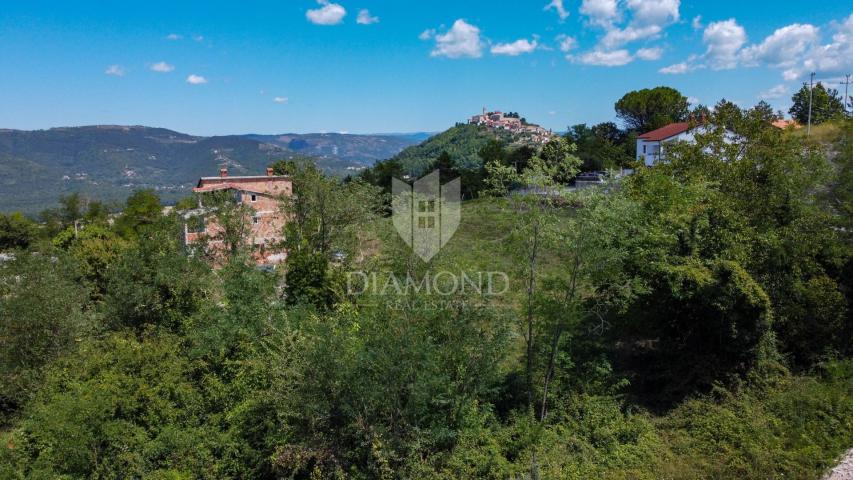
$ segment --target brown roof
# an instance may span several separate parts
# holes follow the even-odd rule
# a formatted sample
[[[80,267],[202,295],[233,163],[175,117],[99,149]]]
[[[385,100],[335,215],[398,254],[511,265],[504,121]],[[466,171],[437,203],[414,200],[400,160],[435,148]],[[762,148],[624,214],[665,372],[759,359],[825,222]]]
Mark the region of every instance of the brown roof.
[[[193,191],[201,193],[218,190],[231,189],[271,195],[277,195],[282,193],[288,189],[283,187],[285,183],[291,183],[290,176],[235,176],[233,177],[202,177]]]
[[[652,131],[642,134],[637,138],[650,141],[661,141],[687,131],[688,131],[691,125],[687,122],[678,122],[676,123],[672,123]]]
[[[772,122],[771,124],[775,127],[782,129],[792,126],[795,128],[801,128],[797,121],[792,119],[787,120],[783,119],[779,119]]]

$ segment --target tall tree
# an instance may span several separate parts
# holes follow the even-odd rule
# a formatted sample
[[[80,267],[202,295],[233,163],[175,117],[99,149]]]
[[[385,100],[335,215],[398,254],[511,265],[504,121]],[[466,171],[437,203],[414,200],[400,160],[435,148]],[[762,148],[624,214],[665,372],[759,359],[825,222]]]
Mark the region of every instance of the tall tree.
[[[0,214],[0,251],[8,249],[26,249],[35,238],[36,228],[34,223],[25,217],[19,211],[8,215]]]
[[[162,207],[159,197],[150,189],[136,191],[127,199],[126,204],[121,216],[116,221],[115,228],[118,233],[126,238],[138,235],[145,226],[155,223],[162,213]]]
[[[844,105],[836,89],[826,88],[819,82],[814,86],[811,98],[811,123],[816,125],[837,117],[843,116],[844,112]],[[793,118],[805,125],[809,119],[809,110],[810,94],[808,85],[804,85],[801,89],[796,92],[792,97],[792,105],[789,111]]]
[[[629,92],[616,102],[615,107],[617,117],[623,121],[629,130],[636,130],[642,133],[659,128],[669,123],[687,120],[689,106],[687,98],[676,89],[661,86],[650,89],[645,89]]]

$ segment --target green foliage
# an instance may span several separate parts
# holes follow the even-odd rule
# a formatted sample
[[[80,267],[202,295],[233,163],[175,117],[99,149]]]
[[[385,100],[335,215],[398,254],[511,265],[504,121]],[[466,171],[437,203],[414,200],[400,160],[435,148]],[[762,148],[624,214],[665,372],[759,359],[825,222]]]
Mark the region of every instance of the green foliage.
[[[32,131],[6,130],[0,132],[0,173],[6,181],[0,195],[0,212],[20,211],[32,215],[57,205],[61,196],[79,194],[81,198],[95,199],[110,205],[123,202],[133,191],[128,184],[138,188],[155,184],[164,203],[175,202],[186,195],[186,190],[175,186],[194,184],[201,175],[215,174],[216,163],[211,151],[227,152],[231,175],[261,175],[266,166],[278,160],[299,160],[310,157],[328,174],[343,177],[349,172],[348,167],[367,165],[378,159],[385,159],[422,140],[421,135],[352,135],[330,134],[242,135],[199,137],[165,129],[139,126],[99,126],[48,129]],[[338,155],[330,155],[334,148]]]
[[[106,289],[106,278],[111,265],[130,244],[128,241],[116,235],[114,231],[104,226],[94,224],[83,227],[69,227],[57,235],[53,240],[54,246],[67,251],[70,256],[78,262],[82,279],[95,289],[94,294],[101,295]]]
[[[226,460],[236,452],[237,446],[226,442],[213,423],[204,422],[204,399],[200,390],[193,383],[191,365],[177,353],[180,349],[177,339],[165,336],[140,341],[129,335],[114,334],[101,341],[88,341],[81,345],[79,353],[61,361],[50,372],[38,396],[28,408],[25,419],[10,440],[16,445],[11,461],[21,475],[38,478],[126,478],[131,477],[189,475],[195,478],[220,478],[233,475]]]
[[[792,105],[789,111],[793,118],[804,125],[809,121],[809,105],[811,101],[811,124],[817,125],[830,120],[839,118],[845,116],[845,110],[844,105],[836,89],[828,88],[824,87],[822,83],[818,82],[811,90],[806,84],[792,96]]]
[[[288,259],[288,265],[286,278],[285,299],[287,303],[292,305],[301,304],[310,304],[322,310],[332,307],[340,295],[340,289],[336,279],[329,267],[329,262],[327,257],[321,253],[314,253],[302,250],[294,252]]]
[[[533,157],[524,175],[530,178],[545,176],[548,182],[559,184],[568,184],[577,174],[582,161],[575,155],[576,147],[570,140],[564,137],[555,137],[542,147],[537,157]]]
[[[459,432],[469,421],[469,415],[481,415],[480,407],[489,397],[496,380],[497,367],[508,341],[507,321],[491,310],[464,306],[406,311],[380,306],[361,310],[343,308],[325,318],[308,317],[299,327],[304,336],[296,347],[282,348],[279,364],[290,368],[282,371],[276,387],[294,435],[292,442],[278,448],[273,461],[281,475],[308,476],[313,470],[326,477],[348,473],[353,476],[392,477],[409,462],[416,461],[421,452],[447,452],[456,444]]]
[[[404,150],[391,159],[399,164],[404,173],[414,176],[419,176],[424,174],[442,152],[447,152],[459,168],[469,168],[476,165],[481,165],[479,153],[482,149],[497,137],[505,143],[508,143],[509,133],[499,133],[487,128],[474,125],[458,125],[432,137],[419,145],[410,147]]]
[[[19,211],[8,215],[0,214],[0,251],[14,249],[26,249],[35,239],[37,233],[35,223],[23,216]]]
[[[159,326],[177,332],[183,332],[190,318],[212,299],[210,269],[199,260],[185,256],[179,237],[180,226],[171,219],[163,218],[131,247],[125,250],[115,261],[107,276],[103,307],[109,324],[114,327],[129,327],[141,331],[150,326]]]
[[[686,120],[688,115],[688,100],[678,90],[668,87],[661,86],[650,89],[645,89],[629,92],[616,102],[615,107],[618,118],[623,121],[629,130],[634,130],[644,133],[661,127],[670,123]]]
[[[634,160],[633,152],[636,142],[629,138],[627,133],[619,130],[613,122],[606,122],[589,127],[584,124],[573,125],[569,130],[568,136],[577,148],[576,155],[583,161],[582,170],[589,171],[599,171],[627,166]]]
[[[74,280],[75,272],[65,257],[53,258],[25,253],[18,253],[14,261],[0,262],[0,350],[0,413],[0,424],[5,424],[11,415],[31,397],[41,381],[41,368],[59,355],[73,349],[75,341],[79,340],[91,326],[85,303],[89,292]]]
[[[135,192],[127,199],[122,213],[116,220],[114,228],[118,234],[126,238],[133,238],[138,236],[143,230],[147,226],[156,222],[162,213],[162,206],[159,198],[153,190],[139,190]]]
[[[179,216],[162,216],[149,193],[135,195],[116,229],[107,225],[104,205],[69,197],[65,212],[51,212],[54,247],[39,245],[38,254],[18,250],[0,268],[0,478],[591,478],[640,479],[816,478],[853,440],[853,366],[849,360],[851,267],[849,123],[832,124],[832,144],[819,145],[801,133],[768,127],[773,112],[762,103],[746,111],[723,102],[692,144],[672,145],[665,161],[598,188],[575,191],[550,187],[547,195],[504,194],[522,182],[548,187],[571,178],[580,166],[582,142],[631,142],[612,123],[580,128],[536,151],[489,138],[473,151],[477,162],[469,167],[460,153],[440,148],[426,165],[475,184],[481,180],[496,197],[463,202],[459,229],[428,265],[416,258],[381,212],[381,189],[359,180],[338,182],[305,163],[276,163],[275,170],[293,177],[296,196],[284,202],[289,214],[287,274],[255,268],[242,253],[244,215],[225,193],[204,204],[233,220],[232,254],[209,265],[183,248]],[[509,289],[501,295],[375,292],[341,295],[342,277],[352,270],[377,275],[379,289],[390,271],[415,283],[451,273],[505,273]],[[386,180],[403,172],[395,159],[369,171],[363,179]]]
[[[292,216],[286,227],[286,247],[293,252],[303,250],[319,253],[327,257],[335,252],[353,253],[359,239],[359,234],[364,232],[380,211],[382,201],[377,188],[362,181],[354,181],[343,183],[336,179],[326,176],[312,165],[308,165],[299,169],[293,175],[293,189],[296,194],[292,197],[282,199],[283,208]]]

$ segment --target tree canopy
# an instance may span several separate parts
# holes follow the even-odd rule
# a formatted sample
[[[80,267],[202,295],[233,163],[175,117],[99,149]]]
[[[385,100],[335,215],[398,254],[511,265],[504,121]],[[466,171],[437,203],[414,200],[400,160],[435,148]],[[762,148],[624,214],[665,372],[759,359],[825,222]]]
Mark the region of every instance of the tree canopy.
[[[642,133],[659,128],[667,124],[686,120],[688,116],[688,103],[687,98],[674,88],[661,86],[649,89],[643,89],[627,93],[615,103],[615,107],[618,118],[624,122],[626,128]]]

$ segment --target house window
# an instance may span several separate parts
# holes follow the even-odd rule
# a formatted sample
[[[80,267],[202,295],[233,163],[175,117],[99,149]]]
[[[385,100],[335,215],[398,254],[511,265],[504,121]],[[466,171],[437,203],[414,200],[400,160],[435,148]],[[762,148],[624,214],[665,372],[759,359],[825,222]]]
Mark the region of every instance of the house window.
[[[253,217],[252,220],[255,225],[259,224],[259,218],[257,217]]]
[[[250,198],[252,203],[257,201],[257,197],[256,194],[251,194]]]
[[[647,146],[645,145],[643,145],[643,153],[645,154],[647,151]]]

